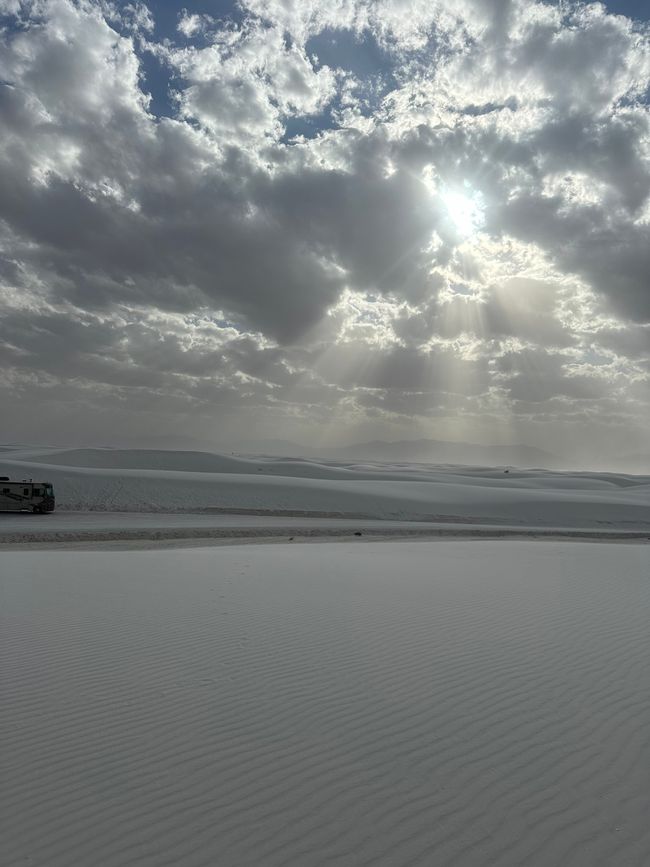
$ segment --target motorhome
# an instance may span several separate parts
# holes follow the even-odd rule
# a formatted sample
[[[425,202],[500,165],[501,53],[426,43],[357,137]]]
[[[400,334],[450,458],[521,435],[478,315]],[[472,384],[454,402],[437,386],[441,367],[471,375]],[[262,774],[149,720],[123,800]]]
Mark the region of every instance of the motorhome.
[[[36,482],[32,480],[11,481],[8,477],[0,477],[0,511],[27,511],[36,514],[43,514],[54,510],[55,502],[53,487],[50,482]]]

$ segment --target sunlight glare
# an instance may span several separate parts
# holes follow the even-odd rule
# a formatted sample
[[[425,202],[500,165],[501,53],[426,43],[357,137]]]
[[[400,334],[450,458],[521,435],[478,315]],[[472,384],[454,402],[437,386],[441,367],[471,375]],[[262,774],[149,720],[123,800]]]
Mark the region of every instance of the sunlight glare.
[[[459,235],[466,238],[475,234],[479,231],[483,218],[483,211],[482,198],[479,193],[468,194],[459,191],[449,190],[442,195],[442,201],[448,217]]]

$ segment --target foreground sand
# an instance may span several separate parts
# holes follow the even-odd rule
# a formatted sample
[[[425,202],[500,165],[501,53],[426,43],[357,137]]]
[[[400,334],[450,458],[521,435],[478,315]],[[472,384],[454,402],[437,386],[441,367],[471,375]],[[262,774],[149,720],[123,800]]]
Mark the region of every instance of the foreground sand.
[[[647,825],[650,711],[649,548],[638,544],[467,542],[435,543],[266,545],[157,551],[6,551],[1,554],[2,765],[0,777],[5,865],[302,865],[645,865],[650,862],[650,833]]]

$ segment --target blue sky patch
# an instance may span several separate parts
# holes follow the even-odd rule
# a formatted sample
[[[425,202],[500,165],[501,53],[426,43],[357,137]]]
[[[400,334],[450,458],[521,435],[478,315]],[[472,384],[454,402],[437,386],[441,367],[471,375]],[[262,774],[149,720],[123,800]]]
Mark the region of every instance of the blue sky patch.
[[[189,14],[209,15],[216,20],[228,20],[236,22],[243,20],[244,14],[241,9],[228,0],[199,0],[199,2],[178,2],[178,0],[149,0],[147,5],[154,19],[155,25],[154,35],[157,39],[166,38],[176,40],[183,37],[177,31],[177,25],[185,8]]]
[[[605,0],[605,5],[610,12],[641,20],[650,20],[650,3],[646,0]]]
[[[390,74],[392,63],[390,55],[381,48],[373,36],[368,32],[358,35],[351,31],[327,28],[308,40],[305,47],[308,57],[317,57],[319,66],[328,66],[333,69],[340,68],[360,78]]]
[[[175,113],[175,106],[170,97],[170,88],[172,80],[170,69],[153,53],[147,50],[137,52],[143,77],[141,84],[142,90],[151,96],[149,111],[157,117],[172,117]]]
[[[299,116],[286,118],[284,121],[285,131],[280,140],[283,143],[287,143],[296,138],[302,136],[306,139],[312,139],[317,137],[321,131],[335,127],[330,109],[313,116]]]

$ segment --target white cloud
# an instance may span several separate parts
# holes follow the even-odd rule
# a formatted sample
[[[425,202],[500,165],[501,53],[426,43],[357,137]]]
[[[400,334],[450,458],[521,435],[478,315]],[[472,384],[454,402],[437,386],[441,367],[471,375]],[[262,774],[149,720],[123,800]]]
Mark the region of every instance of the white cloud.
[[[284,118],[293,115],[310,115],[321,111],[334,96],[336,84],[334,74],[326,67],[316,70],[301,47],[287,44],[283,31],[254,23],[235,34],[230,31],[227,39],[196,49],[169,51],[167,60],[183,78],[184,84],[178,95],[181,116],[206,128],[219,145],[259,146],[259,140],[276,139],[282,134]]]
[[[187,38],[192,38],[207,31],[210,27],[214,25],[214,20],[211,16],[198,14],[195,13],[191,14],[185,9],[183,9],[177,25],[177,30]]]

